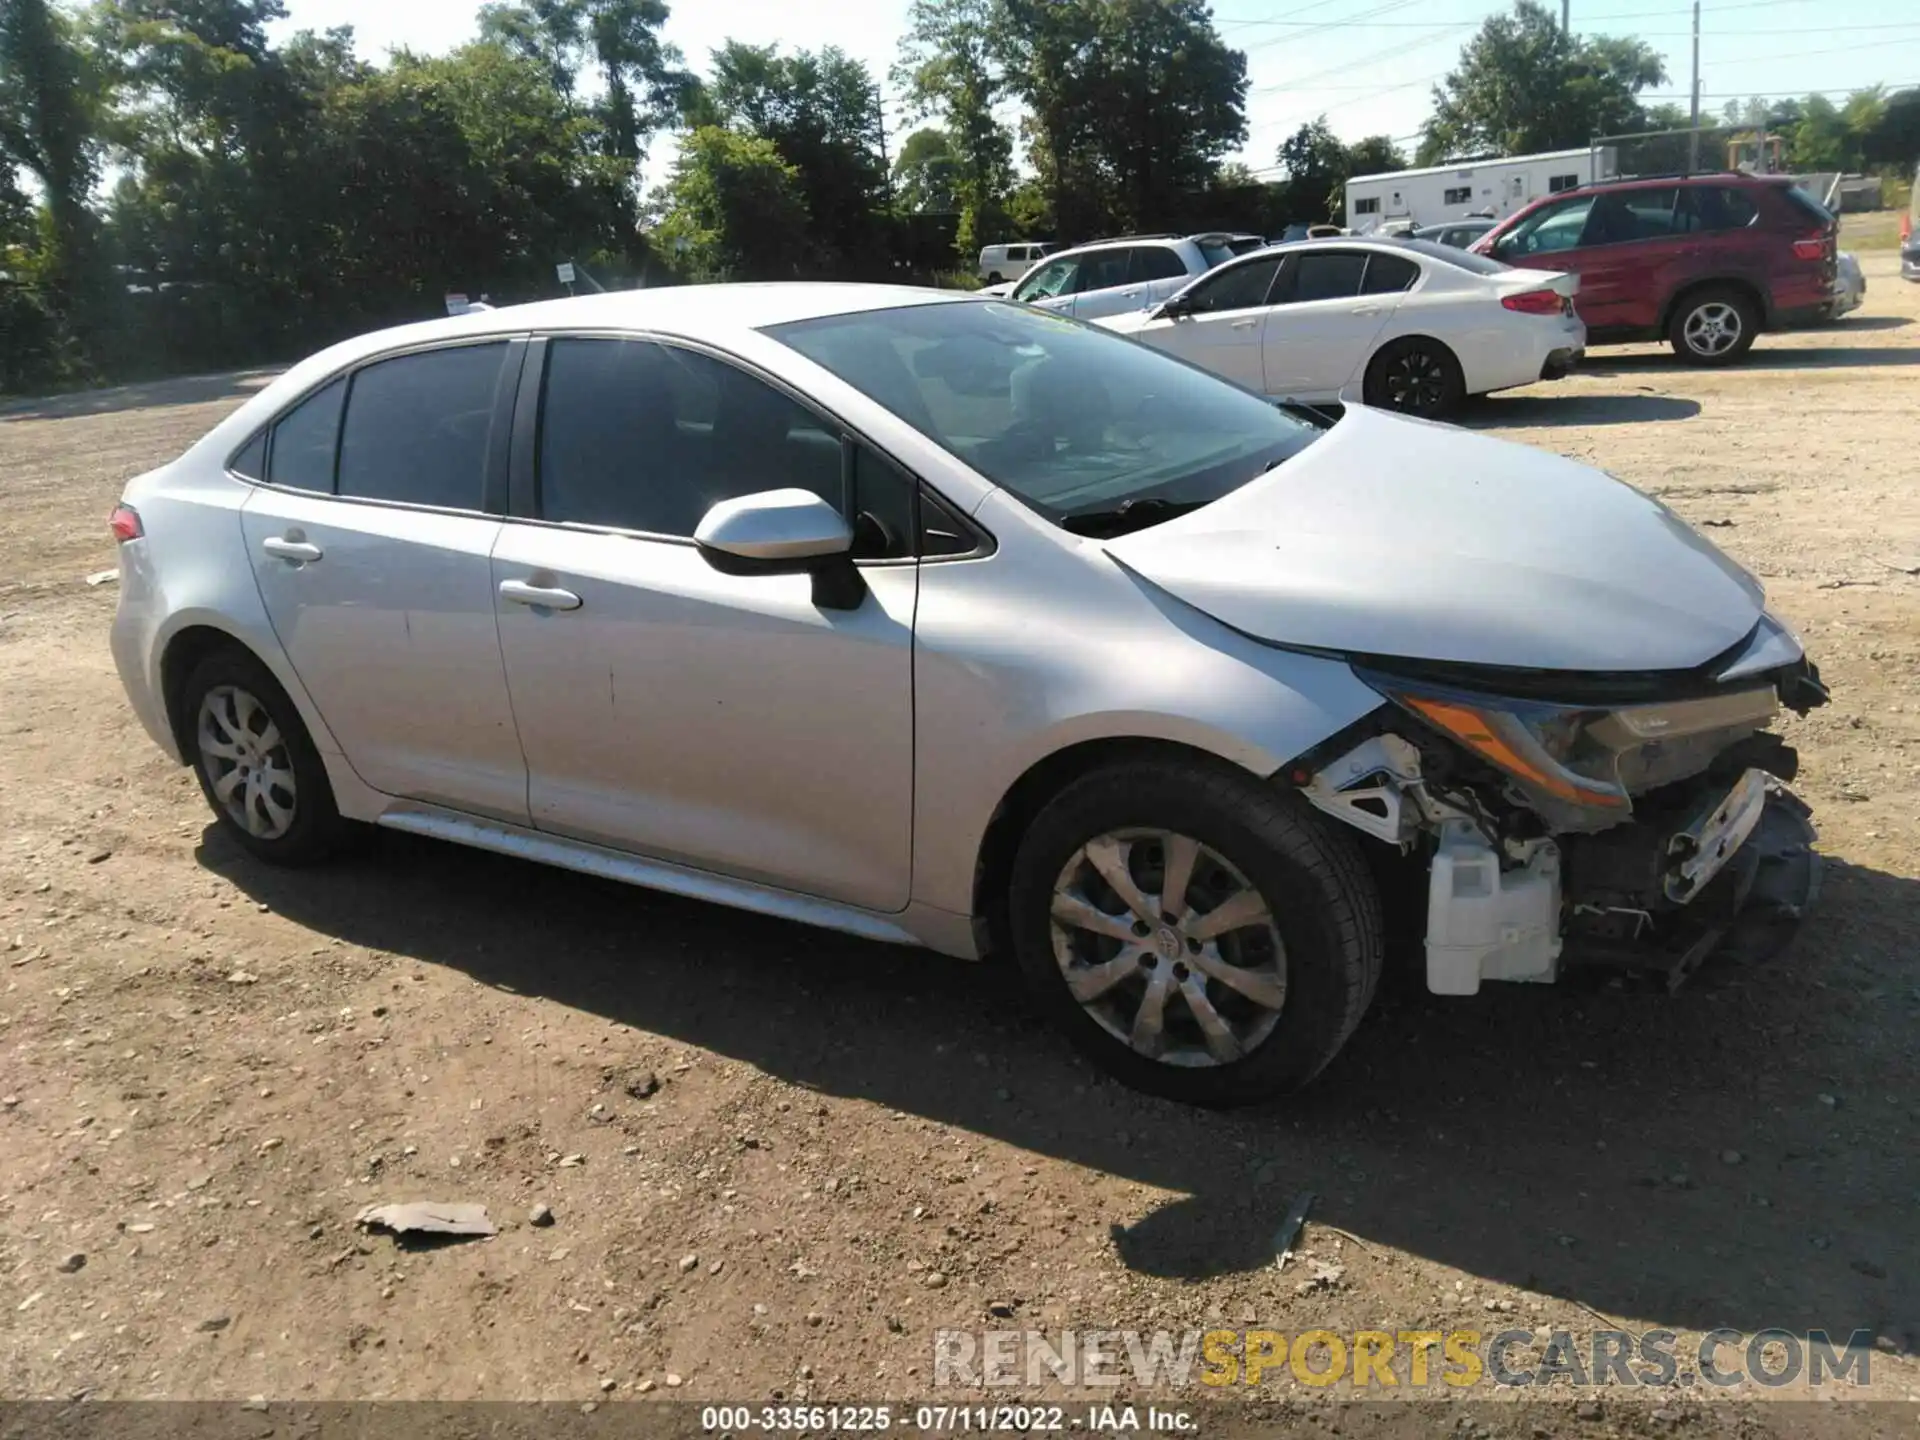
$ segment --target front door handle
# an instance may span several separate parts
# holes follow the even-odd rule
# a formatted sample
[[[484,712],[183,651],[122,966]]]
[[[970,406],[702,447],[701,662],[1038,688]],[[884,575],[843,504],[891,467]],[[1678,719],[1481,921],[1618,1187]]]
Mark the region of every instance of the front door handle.
[[[280,537],[269,537],[262,540],[261,547],[265,553],[293,563],[311,563],[321,560],[324,553],[320,547],[304,541]]]
[[[506,580],[499,585],[499,593],[503,599],[523,605],[558,610],[573,610],[581,607],[582,601],[578,595],[563,588],[537,586],[520,580]]]

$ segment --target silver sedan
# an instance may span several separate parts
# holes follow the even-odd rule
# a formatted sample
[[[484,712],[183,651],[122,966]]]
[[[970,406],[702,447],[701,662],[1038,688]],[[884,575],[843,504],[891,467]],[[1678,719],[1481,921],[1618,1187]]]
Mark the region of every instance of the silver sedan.
[[[1819,679],[1750,577],[1657,503],[1593,470],[1531,450],[1353,407],[1337,421],[1285,408],[1132,342],[1023,305],[894,288],[791,285],[687,288],[507,308],[363,336],[300,363],[166,467],[130,482],[112,518],[123,574],[112,648],[131,703],[158,745],[194,770],[225,836],[270,864],[314,862],[374,824],[960,957],[1011,951],[1044,1009],[1098,1062],[1135,1085],[1204,1104],[1240,1104],[1305,1084],[1359,1024],[1382,970],[1385,900],[1405,893],[1424,917],[1429,988],[1469,994],[1484,980],[1549,980],[1574,962],[1690,967],[1757,906],[1786,915],[1811,893],[1809,831],[1782,786],[1791,754],[1763,729],[1780,707],[1820,703]]]

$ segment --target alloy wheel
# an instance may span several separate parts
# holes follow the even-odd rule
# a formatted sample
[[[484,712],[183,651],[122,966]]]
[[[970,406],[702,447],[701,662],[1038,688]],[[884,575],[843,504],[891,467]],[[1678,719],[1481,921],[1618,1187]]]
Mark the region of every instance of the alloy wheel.
[[[1694,353],[1706,357],[1717,357],[1731,350],[1741,339],[1745,322],[1737,308],[1723,301],[1711,301],[1696,308],[1687,317],[1683,330],[1687,345]]]
[[[1272,1034],[1287,998],[1286,954],[1270,905],[1245,875],[1217,852],[1189,836],[1158,828],[1104,833],[1077,850],[1058,875],[1050,908],[1054,957],[1074,999],[1109,1034],[1147,1058],[1169,1065],[1197,1068],[1230,1064],[1247,1056]]]
[[[200,762],[215,799],[233,822],[257,839],[279,839],[293,827],[297,812],[297,788],[293,764],[283,735],[260,699],[237,685],[220,685],[208,690],[200,703],[196,726]]]
[[[1439,360],[1426,350],[1416,349],[1407,352],[1393,360],[1386,372],[1386,390],[1391,405],[1395,409],[1416,414],[1430,414],[1444,405],[1446,393],[1446,374]]]

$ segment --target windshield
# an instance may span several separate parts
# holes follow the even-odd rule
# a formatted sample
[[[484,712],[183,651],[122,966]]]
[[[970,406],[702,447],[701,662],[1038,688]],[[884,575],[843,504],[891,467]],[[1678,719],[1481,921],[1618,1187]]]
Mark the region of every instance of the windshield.
[[[767,333],[829,370],[1056,523],[1116,511],[1128,501],[1165,501],[1165,506],[1137,506],[1131,528],[1219,498],[1303,449],[1320,433],[1313,425],[1250,393],[1157,351],[1058,315],[998,301],[923,304],[770,326]]]

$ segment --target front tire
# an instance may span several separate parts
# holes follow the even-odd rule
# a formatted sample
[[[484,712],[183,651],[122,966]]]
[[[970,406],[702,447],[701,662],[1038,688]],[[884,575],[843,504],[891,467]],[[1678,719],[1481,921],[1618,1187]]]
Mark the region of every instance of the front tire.
[[[1215,1108],[1250,1104],[1296,1090],[1315,1078],[1352,1034],[1378,985],[1383,949],[1379,896],[1354,843],[1287,794],[1253,777],[1199,760],[1131,763],[1097,771],[1068,786],[1035,819],[1015,857],[1009,915],[1016,956],[1035,1002],[1092,1061],[1134,1089]]]
[[[325,768],[292,701],[264,665],[248,652],[234,648],[217,651],[198,662],[181,687],[178,710],[185,747],[203,792],[221,828],[234,842],[263,861],[289,867],[326,859],[339,848],[349,829],[338,812]]]
[[[1669,344],[1679,358],[1701,366],[1729,365],[1750,351],[1759,330],[1759,318],[1750,299],[1738,290],[1714,286],[1685,296],[1675,309],[1668,327]]]
[[[1363,385],[1363,397],[1368,405],[1426,419],[1438,419],[1454,411],[1465,398],[1466,388],[1463,373],[1456,357],[1441,343],[1420,337],[1405,337],[1383,346],[1369,365]]]

